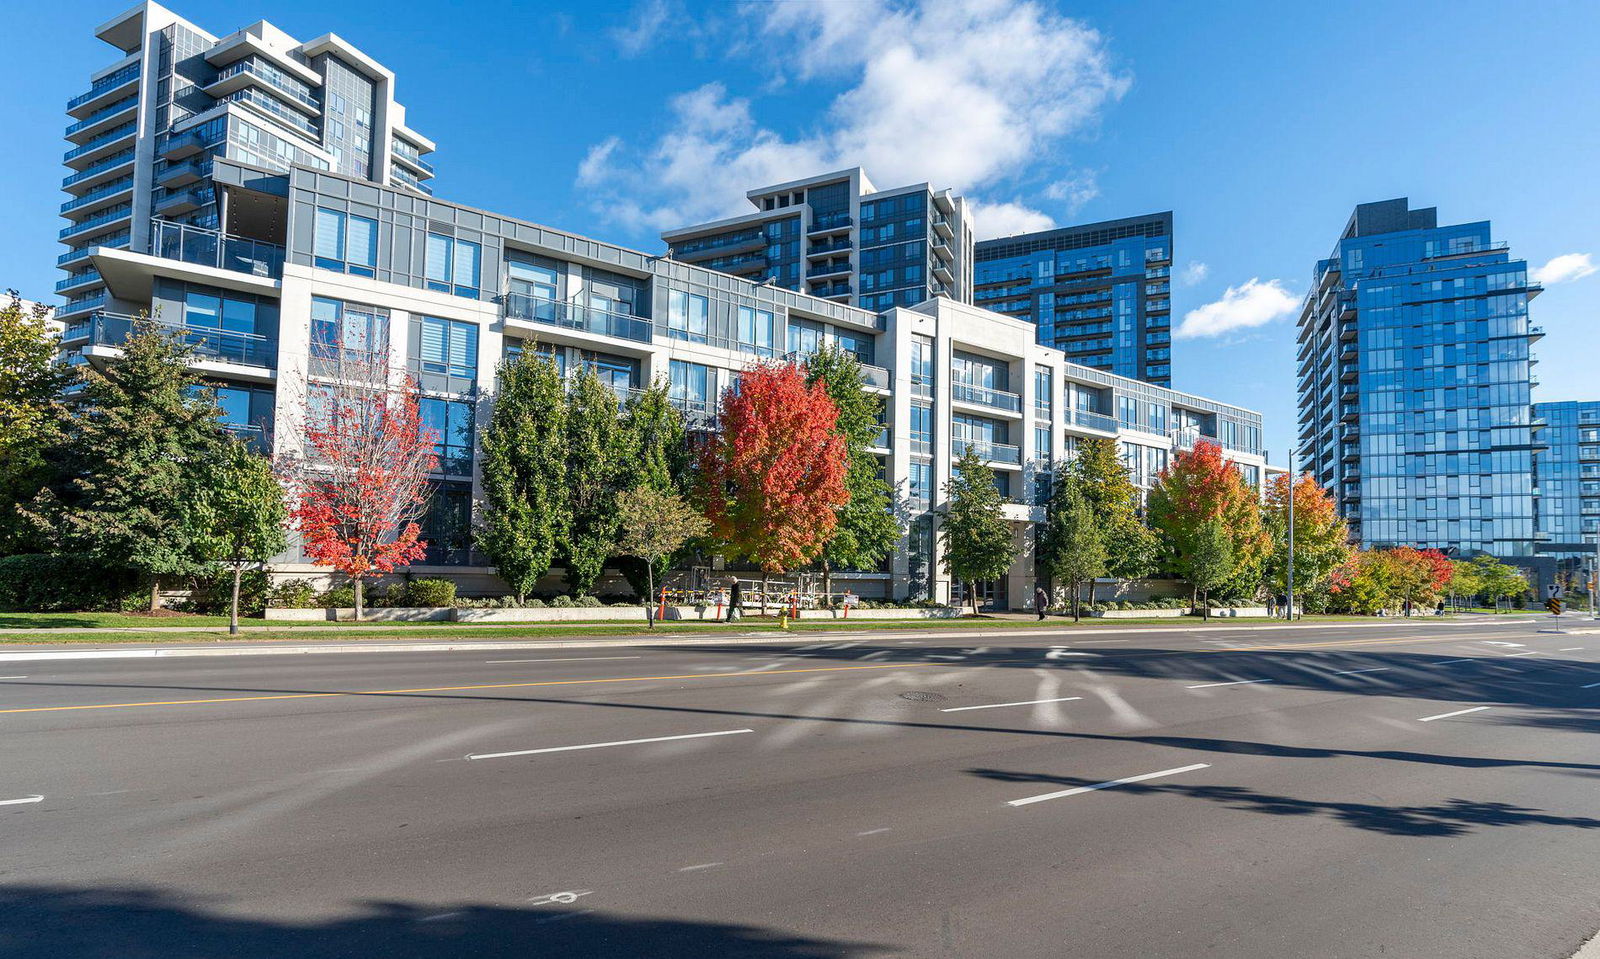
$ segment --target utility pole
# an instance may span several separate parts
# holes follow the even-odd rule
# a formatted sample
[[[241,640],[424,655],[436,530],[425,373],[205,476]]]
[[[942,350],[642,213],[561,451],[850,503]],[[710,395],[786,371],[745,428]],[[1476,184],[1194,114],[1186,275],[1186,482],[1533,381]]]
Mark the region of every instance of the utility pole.
[[[1294,528],[1296,475],[1294,469],[1294,452],[1292,448],[1289,453],[1288,494],[1287,555],[1286,575],[1287,621],[1294,621]]]
[[[1596,538],[1595,569],[1589,584],[1589,600],[1591,608],[1591,618],[1600,622],[1600,599],[1596,595],[1600,590],[1600,529],[1596,529]]]

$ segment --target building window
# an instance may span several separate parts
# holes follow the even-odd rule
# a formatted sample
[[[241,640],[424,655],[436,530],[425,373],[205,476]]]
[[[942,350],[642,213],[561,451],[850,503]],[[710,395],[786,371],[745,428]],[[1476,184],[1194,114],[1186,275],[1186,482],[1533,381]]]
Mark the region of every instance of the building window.
[[[669,294],[668,315],[668,328],[669,336],[694,342],[705,343],[708,338],[708,298],[702,295],[691,294],[681,290],[670,290]]]
[[[383,310],[320,297],[313,297],[311,313],[311,353],[313,374],[331,375],[334,371],[327,366],[344,362],[363,362],[386,363],[389,339],[389,316]]]
[[[740,345],[762,356],[772,356],[774,352],[773,336],[774,324],[774,316],[771,312],[740,306],[737,311],[738,331],[738,340]]]
[[[420,333],[418,348],[419,369],[426,374],[439,374],[475,382],[478,346],[478,330],[476,324],[424,316],[418,318]]]
[[[788,331],[788,352],[809,356],[819,351],[824,343],[824,328],[821,324],[805,320],[791,319]]]
[[[839,349],[854,355],[861,364],[868,365],[873,365],[875,356],[874,339],[869,335],[835,328],[835,342]]]
[[[438,460],[436,472],[454,476],[469,476],[472,471],[472,457],[474,413],[472,403],[431,397],[422,397],[419,401],[419,410],[423,427],[434,434],[434,452]]]
[[[376,220],[318,207],[315,216],[314,261],[317,267],[368,277],[375,276],[377,233]]]
[[[908,491],[910,500],[914,506],[925,509],[931,506],[934,484],[932,463],[924,461],[912,461],[910,465]]]
[[[669,398],[682,408],[697,411],[705,411],[711,409],[715,378],[711,368],[703,365],[672,359],[669,363]]]
[[[481,254],[481,244],[443,235],[430,233],[426,238],[426,289],[473,298],[478,298]]]

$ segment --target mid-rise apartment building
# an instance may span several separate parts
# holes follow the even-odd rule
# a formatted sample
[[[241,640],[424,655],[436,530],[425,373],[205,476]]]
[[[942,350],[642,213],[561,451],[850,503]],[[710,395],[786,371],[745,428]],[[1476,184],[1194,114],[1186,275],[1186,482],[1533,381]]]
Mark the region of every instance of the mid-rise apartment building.
[[[1032,324],[940,296],[878,312],[421,195],[408,188],[300,165],[282,173],[216,158],[211,178],[235,232],[216,236],[223,245],[285,244],[267,256],[218,262],[183,245],[140,251],[106,245],[87,253],[117,302],[151,314],[196,347],[196,367],[217,386],[226,421],[269,449],[294,450],[307,396],[353,343],[384,352],[418,376],[424,419],[439,432],[439,464],[424,533],[429,556],[413,573],[454,577],[468,594],[503,590],[472,543],[472,512],[482,493],[477,434],[494,402],[496,369],[503,360],[531,348],[551,354],[563,369],[595,368],[623,398],[663,380],[693,430],[715,430],[720,396],[743,368],[767,358],[807,355],[827,343],[849,350],[863,362],[870,387],[885,398],[885,427],[877,449],[907,530],[902,547],[884,568],[841,575],[861,596],[952,598],[960,595],[938,563],[941,512],[953,460],[971,446],[994,468],[1021,551],[1008,576],[980,587],[993,605],[1025,606],[1034,583],[1032,545],[1052,469],[1086,436],[1116,439],[1137,483],[1147,487],[1175,450],[1208,438],[1221,444],[1253,483],[1263,479],[1260,414],[1072,363],[1061,351],[1037,343]],[[114,363],[133,320],[128,314],[99,309],[82,324],[81,354],[88,363]],[[313,575],[321,571],[294,552],[274,564],[281,574]]]
[[[1171,384],[1171,337],[1170,272],[1173,259],[1171,211],[982,241],[974,245],[974,303],[991,310],[1026,320],[1035,326],[1038,342],[1062,350],[1072,362],[1161,385]]]
[[[1412,209],[1404,198],[1358,205],[1327,259],[1318,261],[1298,325],[1299,462],[1333,492],[1355,538],[1367,546],[1409,545],[1509,557],[1531,557],[1535,551],[1533,456],[1540,444],[1530,396],[1533,384],[1531,345],[1543,331],[1529,324],[1528,303],[1539,291],[1522,260],[1513,259],[1505,242],[1493,240],[1488,220],[1440,227],[1434,208]]]
[[[1600,401],[1564,401],[1534,404],[1534,421],[1545,424],[1539,435],[1543,446],[1534,455],[1538,549],[1541,554],[1553,557],[1570,570],[1580,569],[1596,560],[1596,541],[1600,536]]]
[[[671,258],[877,312],[899,306],[913,306],[937,295],[971,303],[973,234],[968,206],[962,198],[924,183],[879,190],[859,167],[748,191],[747,196],[756,212],[662,233]]]
[[[88,88],[68,101],[62,216],[68,221],[58,236],[67,249],[56,262],[67,274],[55,287],[67,299],[56,315],[71,327],[98,308],[119,308],[88,256],[91,249],[123,249],[137,252],[182,250],[190,258],[206,248],[214,265],[258,261],[283,245],[282,236],[263,236],[264,246],[220,246],[215,231],[232,231],[244,211],[230,210],[210,179],[215,158],[237,160],[264,169],[286,171],[293,165],[319,168],[426,196],[433,169],[426,157],[435,144],[407,126],[404,108],[394,100],[395,74],[334,33],[302,43],[263,20],[225,36],[214,35],[157,4],[146,1],[103,23],[94,34],[117,52],[112,60],[90,74]],[[374,242],[372,237],[352,236],[351,243]]]

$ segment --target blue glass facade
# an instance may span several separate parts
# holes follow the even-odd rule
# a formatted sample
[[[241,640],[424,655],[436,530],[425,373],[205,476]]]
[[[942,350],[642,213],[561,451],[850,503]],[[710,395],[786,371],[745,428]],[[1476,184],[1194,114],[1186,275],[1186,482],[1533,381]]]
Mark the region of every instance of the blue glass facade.
[[[1506,243],[1494,243],[1488,221],[1438,227],[1434,209],[1411,210],[1406,199],[1359,205],[1330,257],[1318,262],[1299,327],[1300,462],[1336,493],[1353,535],[1366,546],[1406,545],[1523,558],[1535,553],[1533,458],[1538,444],[1531,404],[1531,342],[1539,335],[1528,323],[1528,302],[1540,289],[1528,280],[1525,261],[1511,259]]]
[[[1063,350],[1071,361],[1164,386],[1171,384],[1170,269],[1172,258],[1172,216],[1170,212],[978,242],[975,246],[974,304],[1035,323],[1039,343]]]
[[[1595,554],[1596,535],[1600,535],[1600,401],[1571,401],[1534,404],[1535,421],[1547,423],[1539,434],[1544,446],[1535,453],[1537,524],[1540,552],[1565,560],[1590,560]]]

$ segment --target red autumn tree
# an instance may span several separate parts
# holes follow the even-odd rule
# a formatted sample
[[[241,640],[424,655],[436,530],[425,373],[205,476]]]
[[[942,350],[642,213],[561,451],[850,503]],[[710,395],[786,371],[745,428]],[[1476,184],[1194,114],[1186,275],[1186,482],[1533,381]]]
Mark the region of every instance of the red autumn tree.
[[[352,580],[357,621],[362,616],[365,580],[414,563],[426,554],[419,524],[428,496],[427,476],[437,465],[434,431],[422,427],[415,381],[392,370],[385,351],[364,352],[329,349],[334,365],[329,381],[312,385],[305,400],[304,448],[299,455],[286,459],[280,469],[293,492],[291,518],[302,535],[304,552],[317,564],[330,567]]]
[[[836,528],[839,509],[850,500],[845,481],[848,464],[845,441],[835,430],[838,412],[822,381],[807,387],[804,371],[794,364],[760,364],[741,372],[737,386],[724,392],[719,418],[720,432],[701,449],[700,467],[706,511],[715,535],[736,553],[758,564],[763,572],[763,597],[766,592],[765,575],[790,571],[816,559]]]
[[[1224,457],[1218,444],[1198,441],[1192,449],[1177,453],[1168,467],[1159,476],[1147,499],[1148,521],[1162,541],[1163,565],[1171,572],[1189,579],[1191,564],[1207,522],[1219,519],[1228,536],[1234,573],[1218,592],[1239,594],[1251,591],[1258,585],[1272,543],[1263,523],[1257,491],[1246,482],[1233,460]]]

